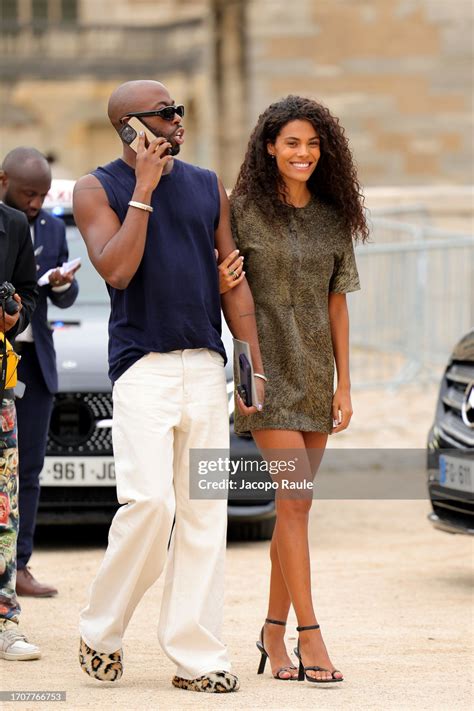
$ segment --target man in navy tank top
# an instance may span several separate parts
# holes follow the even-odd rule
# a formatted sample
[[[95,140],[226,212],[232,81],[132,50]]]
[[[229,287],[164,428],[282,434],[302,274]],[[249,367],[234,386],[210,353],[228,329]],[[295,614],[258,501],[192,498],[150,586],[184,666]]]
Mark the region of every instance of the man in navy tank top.
[[[113,386],[113,440],[119,508],[111,525],[108,549],[92,586],[88,605],[81,613],[80,665],[91,676],[102,681],[116,681],[123,675],[122,639],[131,616],[146,590],[157,580],[168,562],[157,635],[165,654],[177,665],[173,686],[197,691],[230,692],[240,688],[220,635],[223,603],[227,510],[225,499],[191,500],[189,494],[189,453],[191,449],[229,449],[229,437],[224,348],[221,339],[221,303],[215,247],[223,258],[235,249],[230,227],[228,198],[216,174],[176,159],[185,136],[182,121],[185,107],[177,106],[164,85],[154,81],[132,81],[118,87],[109,99],[108,115],[123,144],[123,156],[79,179],[74,190],[74,214],[93,264],[106,283],[111,303],[109,326],[109,371]],[[255,371],[263,373],[252,298],[246,279],[222,295],[222,308],[233,336],[249,342]],[[143,122],[145,130],[138,129],[138,143],[128,144],[133,132],[125,128],[133,116]],[[262,408],[264,380],[257,378],[258,410]],[[238,402],[244,415],[257,412]]]

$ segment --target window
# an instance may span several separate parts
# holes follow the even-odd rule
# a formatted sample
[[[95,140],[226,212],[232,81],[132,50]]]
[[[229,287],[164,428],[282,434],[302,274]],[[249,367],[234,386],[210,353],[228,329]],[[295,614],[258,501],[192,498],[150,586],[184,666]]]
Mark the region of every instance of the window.
[[[16,24],[18,20],[18,15],[17,0],[0,0],[0,16],[2,23],[11,24]]]
[[[54,24],[59,24],[63,23],[67,24],[76,23],[78,16],[78,0],[0,0],[0,19],[3,25],[8,26],[17,25],[20,21],[23,23],[31,23],[40,28],[44,28],[51,23]]]
[[[48,20],[48,0],[32,0],[32,19],[34,23],[45,24]]]
[[[75,22],[77,19],[78,11],[77,4],[77,0],[61,0],[61,18],[63,22],[68,23]]]

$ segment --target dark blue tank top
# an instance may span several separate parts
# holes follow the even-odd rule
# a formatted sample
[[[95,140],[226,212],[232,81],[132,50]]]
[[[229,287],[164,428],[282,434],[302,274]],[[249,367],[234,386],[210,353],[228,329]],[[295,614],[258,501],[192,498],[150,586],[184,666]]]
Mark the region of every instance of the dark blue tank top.
[[[111,302],[111,312],[109,322],[109,376],[113,382],[137,360],[149,352],[166,352],[183,349],[206,348],[217,351],[227,360],[221,337],[221,316],[218,273],[214,250],[214,233],[219,221],[220,199],[216,174],[175,159],[172,171],[162,177],[152,196],[154,211],[149,218],[144,255],[135,275],[126,289],[119,290],[107,285]],[[135,186],[135,171],[122,160],[118,159],[92,172],[104,188],[111,207],[123,224]]]

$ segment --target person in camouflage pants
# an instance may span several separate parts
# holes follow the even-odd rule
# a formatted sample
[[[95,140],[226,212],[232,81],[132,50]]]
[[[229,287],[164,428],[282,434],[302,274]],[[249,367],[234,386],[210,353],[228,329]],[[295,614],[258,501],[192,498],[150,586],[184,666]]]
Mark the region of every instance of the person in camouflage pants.
[[[28,641],[18,628],[20,609],[15,593],[16,575],[16,550],[19,519],[18,508],[18,453],[14,384],[7,367],[6,374],[0,367],[0,553],[0,658],[11,661],[36,659],[42,656],[39,648]],[[26,217],[20,212],[6,206],[0,201],[0,286],[4,286],[6,281],[14,285],[13,299],[20,306],[16,312],[11,313],[12,309],[6,307],[6,299],[0,302],[0,337],[2,341],[0,352],[0,360],[9,362],[3,341],[7,336],[10,341],[28,325],[35,307],[38,291],[36,283],[36,268],[31,236]],[[4,172],[0,169],[0,183]],[[33,190],[31,200],[36,200]]]
[[[14,400],[3,398],[0,413],[0,528],[2,532],[0,539],[0,615],[6,619],[18,622],[20,609],[15,592],[16,568],[16,541],[19,523],[18,506],[18,458],[16,416]]]

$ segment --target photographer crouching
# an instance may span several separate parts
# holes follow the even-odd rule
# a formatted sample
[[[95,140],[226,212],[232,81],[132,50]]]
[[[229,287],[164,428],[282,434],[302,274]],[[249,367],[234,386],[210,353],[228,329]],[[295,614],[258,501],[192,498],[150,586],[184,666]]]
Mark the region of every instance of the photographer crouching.
[[[0,658],[11,661],[36,659],[41,656],[40,649],[29,642],[18,626],[20,610],[15,591],[16,571],[16,552],[18,529],[18,450],[14,386],[16,381],[17,358],[8,342],[29,325],[36,303],[38,292],[36,284],[36,267],[29,227],[26,217],[20,212],[0,203],[0,499]]]

